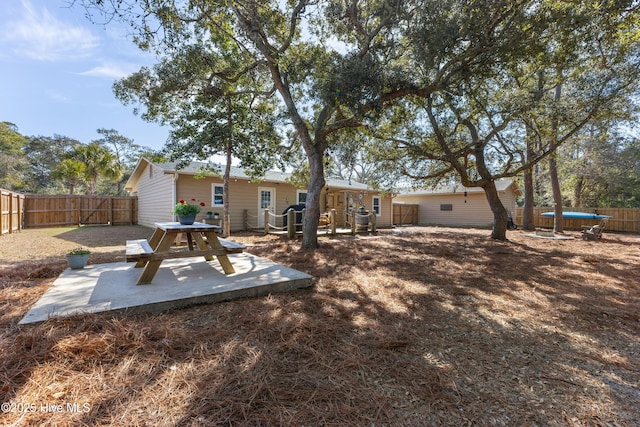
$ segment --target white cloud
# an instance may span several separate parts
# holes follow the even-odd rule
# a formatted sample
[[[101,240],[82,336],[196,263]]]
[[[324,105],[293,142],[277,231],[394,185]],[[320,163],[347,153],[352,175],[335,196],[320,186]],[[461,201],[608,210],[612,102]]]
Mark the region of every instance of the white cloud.
[[[93,68],[89,70],[84,72],[78,73],[79,75],[88,76],[101,77],[111,79],[120,79],[129,75],[139,70],[140,67],[132,64],[120,63],[122,64],[108,63],[104,63],[101,65]]]
[[[4,40],[11,43],[13,52],[18,55],[42,61],[75,60],[88,57],[98,45],[98,38],[91,33],[88,29],[61,21],[54,16],[44,7],[40,10],[36,10],[28,0],[22,0],[22,16],[15,20],[8,23],[4,30]]]
[[[51,99],[58,102],[67,103],[71,102],[71,99],[65,95],[58,92],[49,90],[48,92],[47,90],[47,96]]]

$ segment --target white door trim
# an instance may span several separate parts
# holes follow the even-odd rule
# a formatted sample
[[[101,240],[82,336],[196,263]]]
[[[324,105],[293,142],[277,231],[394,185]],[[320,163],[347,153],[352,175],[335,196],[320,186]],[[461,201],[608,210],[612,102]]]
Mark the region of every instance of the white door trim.
[[[257,206],[258,213],[257,217],[258,219],[257,224],[258,228],[263,228],[265,224],[264,223],[264,211],[265,207],[262,206],[262,192],[267,191],[271,193],[270,200],[271,204],[268,208],[272,214],[275,214],[276,188],[274,187],[258,187],[258,208]],[[271,223],[275,224],[277,222],[274,220],[270,220]]]

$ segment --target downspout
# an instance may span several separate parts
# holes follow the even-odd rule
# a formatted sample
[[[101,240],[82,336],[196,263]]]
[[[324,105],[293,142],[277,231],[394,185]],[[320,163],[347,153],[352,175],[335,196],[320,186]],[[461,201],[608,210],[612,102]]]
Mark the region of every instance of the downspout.
[[[172,182],[172,205],[170,206],[174,207],[177,203],[177,183],[179,175],[177,172],[174,172]],[[174,222],[177,221],[177,215],[173,214],[172,215],[172,219]]]

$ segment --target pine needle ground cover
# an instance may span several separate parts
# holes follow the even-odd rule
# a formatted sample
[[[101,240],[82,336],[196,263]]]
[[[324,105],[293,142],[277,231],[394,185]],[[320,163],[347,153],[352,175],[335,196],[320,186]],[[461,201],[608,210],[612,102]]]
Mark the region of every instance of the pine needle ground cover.
[[[64,252],[80,244],[92,250],[90,262],[123,261],[125,239],[150,237],[150,230],[142,227],[90,227],[79,229],[30,230],[0,237],[0,423],[4,425],[117,425],[140,426],[279,425],[397,425],[412,426],[439,425],[638,426],[640,409],[640,235],[606,233],[601,243],[576,240],[531,239],[519,231],[509,232],[509,242],[492,241],[487,230],[428,228],[383,230],[376,236],[321,237],[321,249],[314,252],[300,251],[298,242],[271,236],[243,234],[232,237],[251,246],[248,251],[315,276],[314,288],[260,298],[199,306],[152,315],[101,314],[51,320],[37,325],[16,326],[19,320],[65,267]]]

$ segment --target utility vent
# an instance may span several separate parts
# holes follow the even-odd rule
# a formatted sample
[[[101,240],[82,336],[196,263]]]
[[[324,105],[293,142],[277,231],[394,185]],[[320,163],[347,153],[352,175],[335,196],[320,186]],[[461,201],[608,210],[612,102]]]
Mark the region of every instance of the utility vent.
[[[441,204],[440,206],[440,210],[443,211],[452,211],[453,209],[453,205],[451,204]]]

